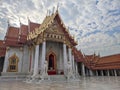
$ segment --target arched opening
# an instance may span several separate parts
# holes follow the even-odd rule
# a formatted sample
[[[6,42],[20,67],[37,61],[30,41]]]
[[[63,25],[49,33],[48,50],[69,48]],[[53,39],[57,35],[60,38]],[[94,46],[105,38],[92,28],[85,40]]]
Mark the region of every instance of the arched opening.
[[[54,57],[55,59],[54,55],[50,54],[49,57],[48,70],[54,70]]]
[[[56,73],[56,54],[52,52],[51,52],[47,55],[48,67],[48,75],[55,75]]]

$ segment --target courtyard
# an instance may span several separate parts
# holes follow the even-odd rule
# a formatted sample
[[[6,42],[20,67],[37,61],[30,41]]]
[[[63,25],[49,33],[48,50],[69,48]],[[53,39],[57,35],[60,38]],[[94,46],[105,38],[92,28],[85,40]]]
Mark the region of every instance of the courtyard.
[[[62,81],[53,81],[49,82],[35,83],[27,83],[21,80],[17,81],[18,80],[0,80],[0,90],[120,90],[120,77],[118,76],[119,77],[115,77],[109,76],[111,77],[105,76],[107,77],[103,76],[105,77],[102,76],[98,76],[100,77],[80,77],[80,80],[78,81],[72,81],[68,82]]]

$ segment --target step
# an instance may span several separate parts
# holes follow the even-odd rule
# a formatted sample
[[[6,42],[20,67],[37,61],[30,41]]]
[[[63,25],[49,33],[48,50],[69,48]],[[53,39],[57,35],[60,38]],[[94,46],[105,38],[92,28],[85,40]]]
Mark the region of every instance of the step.
[[[66,79],[64,75],[50,75],[49,78],[50,76],[50,80],[55,81],[65,81]]]
[[[26,78],[27,74],[25,73],[17,73],[5,72],[7,73],[2,73],[2,77],[1,75],[0,78],[2,80],[22,80]]]

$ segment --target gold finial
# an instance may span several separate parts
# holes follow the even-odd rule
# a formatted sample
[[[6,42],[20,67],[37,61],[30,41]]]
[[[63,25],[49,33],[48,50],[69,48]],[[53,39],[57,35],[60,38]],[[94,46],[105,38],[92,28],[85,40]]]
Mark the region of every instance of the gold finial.
[[[53,15],[55,11],[55,7],[53,7]]]
[[[7,24],[8,22],[8,28],[10,25],[10,20],[8,18]]]
[[[57,13],[59,8],[60,7],[58,2],[57,7]]]

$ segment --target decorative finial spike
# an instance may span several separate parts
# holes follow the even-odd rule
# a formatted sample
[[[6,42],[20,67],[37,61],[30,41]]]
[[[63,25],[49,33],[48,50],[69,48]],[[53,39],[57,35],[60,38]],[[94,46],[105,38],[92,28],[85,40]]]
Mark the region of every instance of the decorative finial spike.
[[[100,52],[98,52],[98,56],[100,57]]]
[[[47,8],[47,15],[45,16],[48,16],[49,12]]]
[[[28,34],[30,31],[30,21],[29,16],[27,16],[28,22]]]
[[[59,8],[59,2],[57,5],[57,12]]]
[[[8,28],[10,26],[10,22],[8,18],[7,24],[8,22]]]
[[[53,15],[55,11],[55,7],[53,7]]]
[[[20,24],[21,26],[20,16],[19,19]]]

